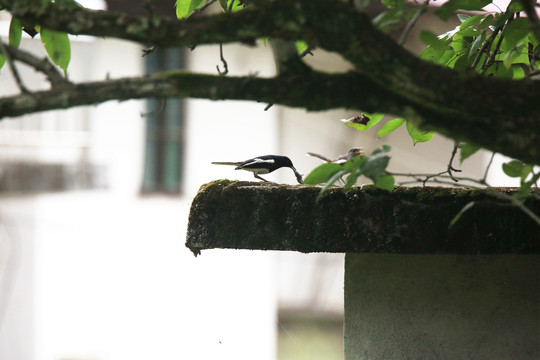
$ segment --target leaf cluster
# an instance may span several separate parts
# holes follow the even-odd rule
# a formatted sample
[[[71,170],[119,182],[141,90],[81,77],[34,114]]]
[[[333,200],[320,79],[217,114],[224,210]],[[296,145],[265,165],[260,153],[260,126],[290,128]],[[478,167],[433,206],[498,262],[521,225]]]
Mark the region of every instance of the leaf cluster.
[[[45,28],[38,25],[23,22],[18,18],[14,16],[11,20],[9,30],[9,45],[16,48],[20,46],[23,31],[27,32],[33,37],[39,33],[41,41],[50,59],[58,66],[67,74],[67,69],[69,65],[71,57],[71,47],[68,35],[66,32],[57,31]],[[58,0],[55,3],[66,7],[81,6],[73,0]],[[0,54],[0,70],[6,62],[5,54]],[[42,0],[41,5],[44,9],[51,1],[49,0]]]
[[[521,6],[513,1],[505,12],[493,14],[486,12],[476,15],[456,14],[461,23],[453,29],[440,35],[427,30],[421,32],[420,39],[427,47],[419,56],[423,59],[459,71],[474,71],[485,76],[490,76],[514,79],[520,79],[531,76],[536,73],[540,64],[538,55],[540,51],[538,41],[531,31],[531,24],[529,19],[520,17]],[[443,18],[450,16],[444,6],[453,2],[449,2],[442,6],[438,14]],[[457,4],[467,3],[485,6],[485,2],[458,1]],[[471,5],[474,10],[480,10]],[[468,9],[470,7],[459,7]]]
[[[538,181],[540,177],[540,173],[535,172],[534,164],[526,164],[521,161],[517,160],[510,160],[512,161],[503,164],[502,168],[505,174],[510,177],[520,179],[520,190],[517,194],[518,199],[524,200],[530,193],[533,186],[536,187]]]
[[[365,155],[353,157],[342,164],[331,162],[323,164],[314,169],[304,180],[304,184],[313,185],[324,184],[321,190],[320,196],[333,185],[345,176],[346,178],[344,188],[349,189],[354,185],[359,177],[363,176],[367,177],[373,181],[375,186],[388,191],[392,191],[394,187],[394,178],[385,171],[391,157],[387,154],[392,148],[385,144],[381,149],[376,149],[368,156]]]

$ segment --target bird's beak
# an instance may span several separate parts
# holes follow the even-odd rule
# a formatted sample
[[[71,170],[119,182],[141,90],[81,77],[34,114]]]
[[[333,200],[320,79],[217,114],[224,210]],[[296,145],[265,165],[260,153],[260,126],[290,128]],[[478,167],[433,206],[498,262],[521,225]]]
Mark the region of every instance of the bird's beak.
[[[293,171],[299,184],[302,184],[303,182],[303,178],[302,174],[301,174],[293,167],[290,168],[293,170]]]

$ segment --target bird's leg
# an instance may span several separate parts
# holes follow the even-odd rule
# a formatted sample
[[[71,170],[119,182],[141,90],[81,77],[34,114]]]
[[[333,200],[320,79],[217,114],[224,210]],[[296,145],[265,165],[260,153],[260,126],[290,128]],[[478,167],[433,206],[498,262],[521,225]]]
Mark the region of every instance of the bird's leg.
[[[265,179],[261,177],[256,173],[254,173],[254,177],[263,181],[266,182],[272,183],[272,182]]]

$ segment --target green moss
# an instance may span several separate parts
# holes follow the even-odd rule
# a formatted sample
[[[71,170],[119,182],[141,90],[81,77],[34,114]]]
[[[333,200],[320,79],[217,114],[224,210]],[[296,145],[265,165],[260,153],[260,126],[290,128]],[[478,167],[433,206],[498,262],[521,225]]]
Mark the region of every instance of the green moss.
[[[372,186],[354,187],[347,192],[341,187],[332,187],[319,199],[320,186],[282,185],[270,183],[223,180],[216,180],[202,186],[192,204],[189,221],[187,246],[196,253],[205,248],[221,248],[291,250],[306,252],[473,253],[540,252],[540,232],[537,225],[518,209],[500,201],[485,190],[436,187],[398,187],[391,193]],[[472,199],[476,205],[453,226],[449,227],[450,221]],[[528,202],[532,211],[540,212],[540,200],[532,197]],[[517,189],[502,189],[507,192]]]

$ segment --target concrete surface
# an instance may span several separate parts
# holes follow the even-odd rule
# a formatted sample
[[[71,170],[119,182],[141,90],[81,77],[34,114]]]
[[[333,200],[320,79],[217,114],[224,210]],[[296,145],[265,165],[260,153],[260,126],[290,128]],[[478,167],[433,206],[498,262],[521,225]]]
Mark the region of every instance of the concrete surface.
[[[443,359],[506,360],[510,359],[531,360],[540,358],[540,255],[414,255],[392,254],[361,254],[347,253],[346,257],[345,274],[345,360],[370,360]]]

